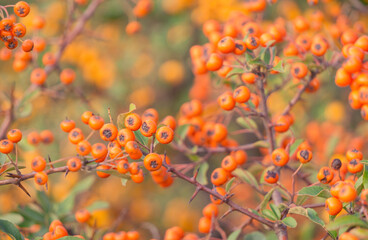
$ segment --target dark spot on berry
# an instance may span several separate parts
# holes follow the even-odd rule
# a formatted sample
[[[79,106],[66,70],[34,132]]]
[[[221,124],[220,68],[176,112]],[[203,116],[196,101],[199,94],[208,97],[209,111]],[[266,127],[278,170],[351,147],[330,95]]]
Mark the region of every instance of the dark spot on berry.
[[[145,132],[147,132],[151,129],[150,128],[146,122],[143,122],[142,126],[142,130]]]
[[[130,124],[130,126],[134,124],[134,118],[132,117],[128,117],[127,122],[129,126]]]
[[[103,136],[107,137],[105,138],[110,138],[112,135],[112,131],[109,129],[105,129],[103,132]]]
[[[166,139],[168,138],[168,133],[166,132],[162,132],[161,134],[161,138]]]
[[[79,132],[77,131],[73,131],[71,135],[74,137],[75,137],[79,136]]]
[[[152,160],[150,163],[150,167],[155,168],[159,167],[158,166],[157,161],[156,160]]]
[[[235,47],[240,50],[243,50],[244,48],[242,44],[235,44]]]
[[[300,152],[300,156],[304,158],[306,161],[309,157],[309,151],[307,150],[303,150]]]
[[[341,160],[336,158],[332,161],[331,167],[336,170],[339,170],[341,168],[342,164]]]

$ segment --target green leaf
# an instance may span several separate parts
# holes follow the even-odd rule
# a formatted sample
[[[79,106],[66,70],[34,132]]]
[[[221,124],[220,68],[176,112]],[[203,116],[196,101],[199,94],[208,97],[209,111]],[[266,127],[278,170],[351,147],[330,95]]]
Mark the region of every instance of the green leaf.
[[[141,130],[138,130],[133,132],[135,136],[135,139],[145,146],[148,146],[148,138],[142,135],[143,134],[139,131]]]
[[[231,179],[231,180],[227,182],[225,190],[227,191],[225,192],[229,192],[229,191],[235,179],[235,177],[234,177],[232,178]]]
[[[5,154],[0,154],[0,166],[2,166],[7,160],[7,158]]]
[[[136,105],[134,103],[130,103],[129,108],[129,112],[131,112],[135,110],[136,110]]]
[[[126,185],[128,181],[129,180],[125,178],[121,178],[121,182],[124,187],[126,187]]]
[[[297,205],[301,205],[310,197],[308,195],[299,195],[301,196],[297,196],[297,200],[296,203]]]
[[[255,121],[250,118],[246,118],[246,119],[242,117],[238,117],[236,120],[237,123],[241,126],[247,129],[256,129],[257,127],[257,125]]]
[[[266,237],[260,232],[256,231],[245,235],[244,240],[266,240]]]
[[[291,155],[289,156],[293,155],[299,146],[303,141],[303,139],[297,139],[290,147],[289,155]]]
[[[362,220],[358,215],[347,215],[336,218],[334,221],[327,224],[326,228],[329,230],[335,230],[341,227],[346,226],[350,227],[357,226],[365,228],[368,228],[368,224],[367,222]]]
[[[285,72],[284,62],[285,61],[281,60],[275,65],[277,66],[274,66],[271,70],[277,71],[277,72],[281,73]]]
[[[11,168],[8,168],[4,171],[1,173],[3,174],[7,172],[10,172],[15,170],[15,168],[13,167],[9,167]],[[18,166],[18,169],[22,170],[20,169],[24,169],[27,167],[22,166]]]
[[[260,140],[256,142],[253,144],[257,147],[268,148],[269,147],[269,143],[263,140]]]
[[[307,217],[312,221],[322,226],[323,228],[325,225],[325,224],[322,219],[320,219],[317,213],[314,209],[308,208],[306,209],[307,213]]]
[[[297,224],[296,220],[292,217],[287,217],[283,219],[282,218],[282,222],[287,226],[291,228],[295,228],[297,225]]]
[[[230,77],[244,73],[246,71],[242,68],[233,68],[226,76],[226,78],[230,78]]]
[[[45,216],[38,211],[35,211],[37,210],[31,208],[32,205],[28,205],[30,206],[26,206],[23,208],[17,208],[19,209],[19,213],[25,218],[30,219],[38,223],[44,223],[45,217]]]
[[[248,49],[245,53],[245,59],[248,64],[253,58],[252,56],[248,51]]]
[[[289,209],[289,214],[296,214],[300,215],[307,216],[306,211],[306,209],[302,207],[298,206],[297,207],[293,207]]]
[[[13,239],[18,240],[22,240],[24,239],[22,235],[20,233],[16,226],[12,223],[6,220],[0,219],[0,230],[9,235]]]
[[[227,239],[230,240],[236,240],[240,234],[241,232],[241,230],[239,229],[235,231],[230,234]]]
[[[35,90],[30,92],[22,98],[15,112],[18,118],[23,118],[29,116],[32,112],[33,107],[32,102],[32,100],[38,96],[40,92],[39,88]]]
[[[308,208],[306,209],[302,207],[297,206],[299,207],[294,207],[289,209],[289,214],[296,214],[304,216],[308,218],[315,223],[316,223],[323,227],[325,226],[325,223],[321,220],[317,214],[317,213],[314,209]]]
[[[86,208],[89,212],[92,212],[96,210],[104,209],[109,208],[109,203],[105,201],[96,201],[91,204],[91,205]]]
[[[332,196],[331,195],[327,189],[322,187],[323,186],[308,186],[310,187],[305,187],[301,189],[298,193],[298,195],[302,195],[315,196],[324,198],[328,198]]]
[[[132,103],[129,106],[129,111],[124,113],[119,114],[117,118],[117,125],[119,130],[125,127],[125,126],[124,122],[127,115],[128,115],[136,109],[136,105]]]
[[[0,216],[0,219],[5,220],[6,220],[13,223],[13,224],[17,224],[17,225],[23,222],[24,219],[23,216],[17,213],[6,213],[8,214],[4,214]]]
[[[265,66],[264,62],[258,57],[254,58],[247,63],[251,65]]]
[[[255,177],[248,171],[243,169],[237,168],[237,169],[233,171],[233,175],[234,174],[240,178],[242,180],[248,183],[253,186],[258,187],[258,183]]]
[[[198,168],[198,172],[199,170],[197,177],[197,181],[203,185],[207,185],[208,183],[207,177],[207,173],[209,168],[209,164],[206,162],[204,162],[198,166],[195,170],[196,172]]]
[[[194,162],[198,162],[200,160],[200,156],[199,156],[195,154],[187,154],[187,156],[190,160]]]
[[[56,213],[61,216],[67,214],[73,209],[75,200],[75,197],[79,194],[90,189],[95,180],[94,176],[91,175],[83,179],[77,184],[72,189],[69,194],[61,203],[57,205],[56,209]]]
[[[41,206],[45,213],[48,213],[52,212],[52,204],[50,200],[49,199],[49,198],[44,191],[38,191],[37,194],[37,199],[39,202]]]
[[[277,216],[270,210],[269,209],[265,209],[262,211],[262,215],[267,218],[274,221],[278,220]]]
[[[276,215],[279,220],[281,217],[281,213],[278,207],[274,204],[270,203],[269,205],[274,214]]]
[[[266,209],[265,208],[270,200],[274,191],[275,191],[275,188],[272,188],[264,197],[260,205],[260,210]]]
[[[175,132],[177,136],[177,137],[180,141],[184,140],[187,134],[189,126],[191,125],[189,124],[184,124],[180,126],[179,126]]]
[[[336,147],[339,142],[340,138],[338,136],[334,136],[330,138],[327,144],[326,155],[327,156],[331,156],[333,153]]]
[[[368,165],[364,165],[364,168],[362,178],[363,184],[365,189],[368,189]]]

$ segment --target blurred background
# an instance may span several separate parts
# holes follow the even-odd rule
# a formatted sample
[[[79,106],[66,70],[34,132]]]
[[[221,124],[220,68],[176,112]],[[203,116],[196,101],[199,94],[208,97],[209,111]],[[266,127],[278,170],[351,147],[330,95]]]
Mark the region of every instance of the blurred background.
[[[108,119],[107,111],[110,107],[114,121],[119,113],[127,111],[130,103],[136,104],[139,113],[150,107],[157,108],[161,118],[169,114],[176,116],[182,104],[192,98],[198,98],[209,104],[213,103],[221,89],[214,82],[218,77],[214,75],[196,76],[192,74],[189,50],[192,45],[203,44],[207,41],[201,30],[201,24],[209,19],[225,21],[232,11],[247,12],[240,0],[154,0],[153,11],[146,17],[139,20],[142,26],[141,32],[129,37],[125,32],[125,27],[131,17],[131,2],[118,0],[106,0],[88,23],[82,35],[69,45],[62,58],[61,66],[74,69],[78,76],[72,86],[63,88],[55,87],[50,94],[37,93],[24,107],[20,114],[24,117],[11,127],[22,129],[25,136],[28,132],[49,129],[54,133],[55,141],[49,145],[30,146],[23,138],[21,145],[21,160],[28,169],[31,160],[37,155],[48,156],[53,159],[75,155],[75,146],[68,142],[67,135],[59,129],[59,123],[67,117],[76,121],[78,127],[88,133],[88,126],[82,124],[80,116],[84,111],[89,110]],[[72,208],[72,213],[97,201],[106,201],[110,206],[93,212],[98,227],[108,230],[123,211],[124,215],[118,229],[123,230],[137,229],[145,236],[141,239],[148,239],[150,230],[144,223],[152,223],[163,234],[165,229],[177,225],[189,232],[197,232],[197,224],[201,214],[201,210],[209,201],[209,197],[202,193],[189,205],[188,201],[195,188],[177,179],[170,188],[164,189],[153,183],[149,175],[142,184],[136,184],[130,181],[123,187],[120,178],[112,176],[106,179],[96,179],[88,190],[76,197],[76,201]],[[347,103],[348,91],[336,87],[333,81],[333,70],[324,73],[321,77],[321,89],[311,97],[306,95],[305,100],[296,106],[293,112],[296,117],[294,132],[297,137],[306,137],[313,140],[319,154],[320,164],[326,164],[333,155],[343,153],[350,143],[365,143],[367,125],[361,122],[359,111],[353,111]],[[43,54],[57,51],[58,38],[62,34],[63,26],[67,12],[67,1],[63,0],[29,1],[31,5],[31,13],[21,21],[28,27],[37,15],[45,19],[45,26],[41,31],[33,32],[31,26],[26,34],[32,36],[43,36],[49,41]],[[0,106],[2,115],[9,107],[8,94],[13,83],[16,85],[15,98],[21,98],[28,87],[31,68],[19,73],[13,72],[12,61],[0,61]],[[29,198],[24,192],[13,186],[1,186],[0,191],[0,213],[4,215],[18,210],[27,204],[35,201],[38,190],[45,190],[35,186],[30,179],[23,184],[33,197]],[[65,200],[75,186],[87,176],[95,173],[83,173],[55,174],[51,176],[48,188],[45,192],[51,202],[59,203]],[[263,17],[270,22],[278,16],[292,19],[299,15],[307,5],[306,1],[281,0],[266,10]],[[251,208],[256,206],[259,199],[248,185],[242,184],[234,189],[238,201]],[[271,106],[272,113],[280,112],[290,99],[295,89],[291,88],[281,94],[274,94],[270,100],[278,103]],[[309,222],[297,228],[299,234],[292,239],[311,239],[319,234],[319,228]],[[246,218],[236,212],[221,221],[223,228],[231,233],[233,227],[239,226]],[[307,11],[343,11],[344,1],[332,1],[332,3],[309,7]],[[186,157],[166,147],[170,157],[174,163],[189,162]],[[58,84],[58,73],[53,73],[48,77],[47,86],[54,86]],[[218,166],[223,154],[210,159],[210,170]],[[290,174],[286,173],[282,176],[287,185]],[[54,215],[41,219],[46,225]],[[248,155],[259,155],[258,151],[248,153]],[[344,142],[342,149],[337,148],[340,142]],[[222,213],[227,210],[225,206],[221,206]],[[194,87],[195,81],[203,83]],[[367,16],[363,16],[362,21],[367,21]],[[1,4],[14,2],[5,0]],[[32,64],[42,66],[42,62]],[[203,89],[212,86],[208,91]]]

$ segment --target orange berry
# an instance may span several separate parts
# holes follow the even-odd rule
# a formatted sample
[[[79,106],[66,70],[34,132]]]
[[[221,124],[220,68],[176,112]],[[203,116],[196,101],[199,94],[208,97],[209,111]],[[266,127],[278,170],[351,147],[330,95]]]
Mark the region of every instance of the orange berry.
[[[249,89],[245,86],[241,86],[234,90],[233,97],[235,101],[239,103],[243,103],[247,102],[250,98],[250,93]]]
[[[46,161],[43,157],[39,156],[36,156],[36,157],[32,159],[31,163],[31,167],[33,171],[38,172],[40,172],[44,170],[46,166]]]
[[[74,129],[76,125],[74,121],[72,120],[67,119],[67,120],[62,121],[60,124],[60,128],[65,132],[69,132],[73,129]]]
[[[247,49],[253,50],[257,48],[258,48],[260,40],[256,37],[252,36],[249,36],[246,40],[245,42]]]
[[[159,127],[156,133],[156,139],[162,144],[167,144],[171,142],[173,140],[174,136],[174,132],[170,127],[166,126]]]
[[[135,131],[139,129],[141,127],[142,121],[139,115],[135,113],[131,113],[124,119],[125,127],[133,131]]]
[[[143,121],[141,126],[140,131],[141,132],[143,136],[147,137],[151,137],[156,132],[157,128],[156,122],[154,120],[150,119],[147,119]]]
[[[292,76],[296,78],[300,79],[304,78],[307,74],[308,73],[308,69],[306,65],[304,63],[300,62],[295,62],[297,63],[292,64],[291,71]]]
[[[277,166],[284,166],[288,163],[289,159],[289,154],[282,148],[278,148],[273,151],[271,156],[272,156],[273,163]]]
[[[212,223],[211,224],[211,219],[206,217],[201,217],[203,218],[200,218],[198,225],[198,231],[201,233],[206,233],[206,234],[210,232]]]
[[[349,184],[345,184],[339,191],[338,197],[340,201],[345,202],[350,202],[356,199],[357,195],[356,191],[353,186]]]
[[[69,171],[74,172],[75,172],[79,171],[82,166],[82,163],[80,159],[76,157],[72,157],[74,158],[70,158],[67,162],[67,166]]]
[[[363,159],[363,155],[362,152],[354,148],[349,150],[346,153],[346,157],[348,161],[352,161],[354,159],[362,160]]]
[[[313,154],[312,154],[311,150],[307,149],[302,149],[297,152],[297,156],[296,156],[299,161],[304,164],[309,162],[312,158]]]
[[[216,53],[212,53],[206,63],[206,68],[210,71],[216,71],[220,69],[221,68],[223,64],[223,60],[220,55]]]
[[[90,117],[94,115],[91,111],[86,111],[81,115],[81,119],[83,123],[88,124],[89,122]]]
[[[161,156],[155,153],[149,153],[144,159],[144,165],[147,170],[152,171],[158,170],[162,165],[162,161]]]
[[[74,71],[74,70],[68,68],[63,70],[61,71],[63,72],[61,72],[59,77],[61,82],[66,85],[70,84],[75,80],[76,76],[75,72]]]
[[[49,144],[53,142],[54,138],[54,137],[53,133],[49,130],[44,130],[40,132],[40,136],[41,140],[44,144]]]
[[[236,103],[233,97],[231,92],[225,92],[217,98],[217,101],[221,108],[228,111],[232,110],[235,106],[235,102]]]
[[[217,168],[212,172],[211,177],[211,181],[215,186],[219,186],[225,183],[228,179],[228,175],[226,171],[222,168]]]
[[[97,167],[96,170],[96,174],[101,178],[107,178],[111,175],[109,173],[103,172],[106,170],[108,170],[112,167],[105,165],[101,165]],[[99,171],[99,170],[103,170],[103,171]]]
[[[236,46],[234,39],[231,37],[227,36],[223,38],[218,42],[217,49],[221,52],[225,54],[230,53],[234,51]]]
[[[352,81],[350,74],[345,71],[344,68],[339,68],[336,73],[335,78],[335,84],[340,87],[345,87],[350,85]]]
[[[338,199],[334,197],[329,197],[331,198],[326,199],[325,204],[326,212],[327,210],[328,214],[334,216],[338,214],[342,209],[342,204]]]
[[[68,137],[69,141],[74,144],[77,144],[84,139],[84,136],[82,130],[78,128],[75,128],[73,129],[69,132]]]
[[[226,170],[226,171],[230,172],[234,171],[237,167],[237,163],[234,158],[230,155],[227,156],[222,160],[221,165],[222,169]]]
[[[137,33],[141,30],[141,24],[139,22],[135,21],[132,21],[128,23],[125,29],[126,33],[129,35],[133,35]]]
[[[24,40],[22,44],[22,50],[25,52],[29,52],[33,50],[34,46],[34,42],[32,40],[28,39],[26,40]]]
[[[118,132],[117,127],[112,123],[105,123],[100,130],[100,137],[105,141],[112,141],[116,139]]]
[[[279,178],[279,174],[275,171],[269,170],[264,174],[264,178],[265,182],[270,183],[268,184],[273,184],[277,182]]]
[[[233,151],[232,150],[231,155],[234,159],[238,165],[240,165],[244,164],[247,160],[248,157],[246,152],[243,150],[236,150],[238,151]]]
[[[37,68],[32,71],[30,79],[31,83],[37,85],[43,85],[45,83],[47,76],[46,71],[44,69],[40,68]]]
[[[4,154],[8,154],[11,153],[14,147],[13,141],[12,143],[11,141],[7,139],[4,139],[0,141],[0,152]]]
[[[91,215],[89,211],[85,209],[80,209],[82,210],[78,210],[75,214],[75,219],[80,223],[84,223],[88,221],[91,216]]]
[[[14,6],[14,12],[17,16],[21,17],[25,17],[29,14],[30,10],[30,7],[27,2],[21,1],[17,2]]]
[[[322,183],[326,184],[331,182],[333,180],[334,176],[334,172],[328,167],[322,167],[319,171],[317,175],[317,179]]]
[[[92,145],[91,154],[96,160],[94,161],[96,162],[100,162],[104,161],[108,153],[108,149],[107,148],[104,144],[100,143],[96,143]]]
[[[7,136],[8,140],[9,140],[14,143],[18,143],[22,138],[22,132],[18,129],[10,129],[12,130],[8,131]]]
[[[274,46],[275,42],[275,40],[271,34],[269,33],[263,33],[260,37],[260,42],[261,46],[266,47],[269,43],[269,42],[273,41],[273,43],[269,46]]]
[[[27,142],[32,145],[34,145],[38,144],[41,140],[41,138],[39,134],[37,133],[39,132],[33,131],[31,132],[27,135]]]
[[[36,172],[35,176],[34,177],[35,183],[39,185],[45,185],[47,183],[48,179],[48,175],[44,172],[40,171],[42,172]]]
[[[119,144],[123,147],[125,146],[127,142],[136,140],[135,139],[135,136],[133,132],[129,129],[127,128],[122,128],[118,133],[117,140]]]
[[[87,155],[91,152],[92,148],[90,143],[86,140],[83,140],[81,141],[77,144],[76,149],[79,155],[80,154],[81,156],[85,156]]]

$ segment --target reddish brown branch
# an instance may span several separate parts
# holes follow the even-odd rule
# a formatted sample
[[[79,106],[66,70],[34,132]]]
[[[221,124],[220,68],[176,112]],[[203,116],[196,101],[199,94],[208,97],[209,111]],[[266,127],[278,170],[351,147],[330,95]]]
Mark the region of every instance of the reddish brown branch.
[[[269,227],[273,229],[274,227],[274,223],[250,211],[238,205],[225,196],[223,196],[217,192],[201,184],[192,178],[189,177],[176,170],[175,168],[170,165],[169,165],[164,162],[163,165],[167,168],[169,172],[171,172],[176,176],[190,183],[195,186],[202,191],[203,191],[221,200],[228,205],[233,209],[250,217]]]

